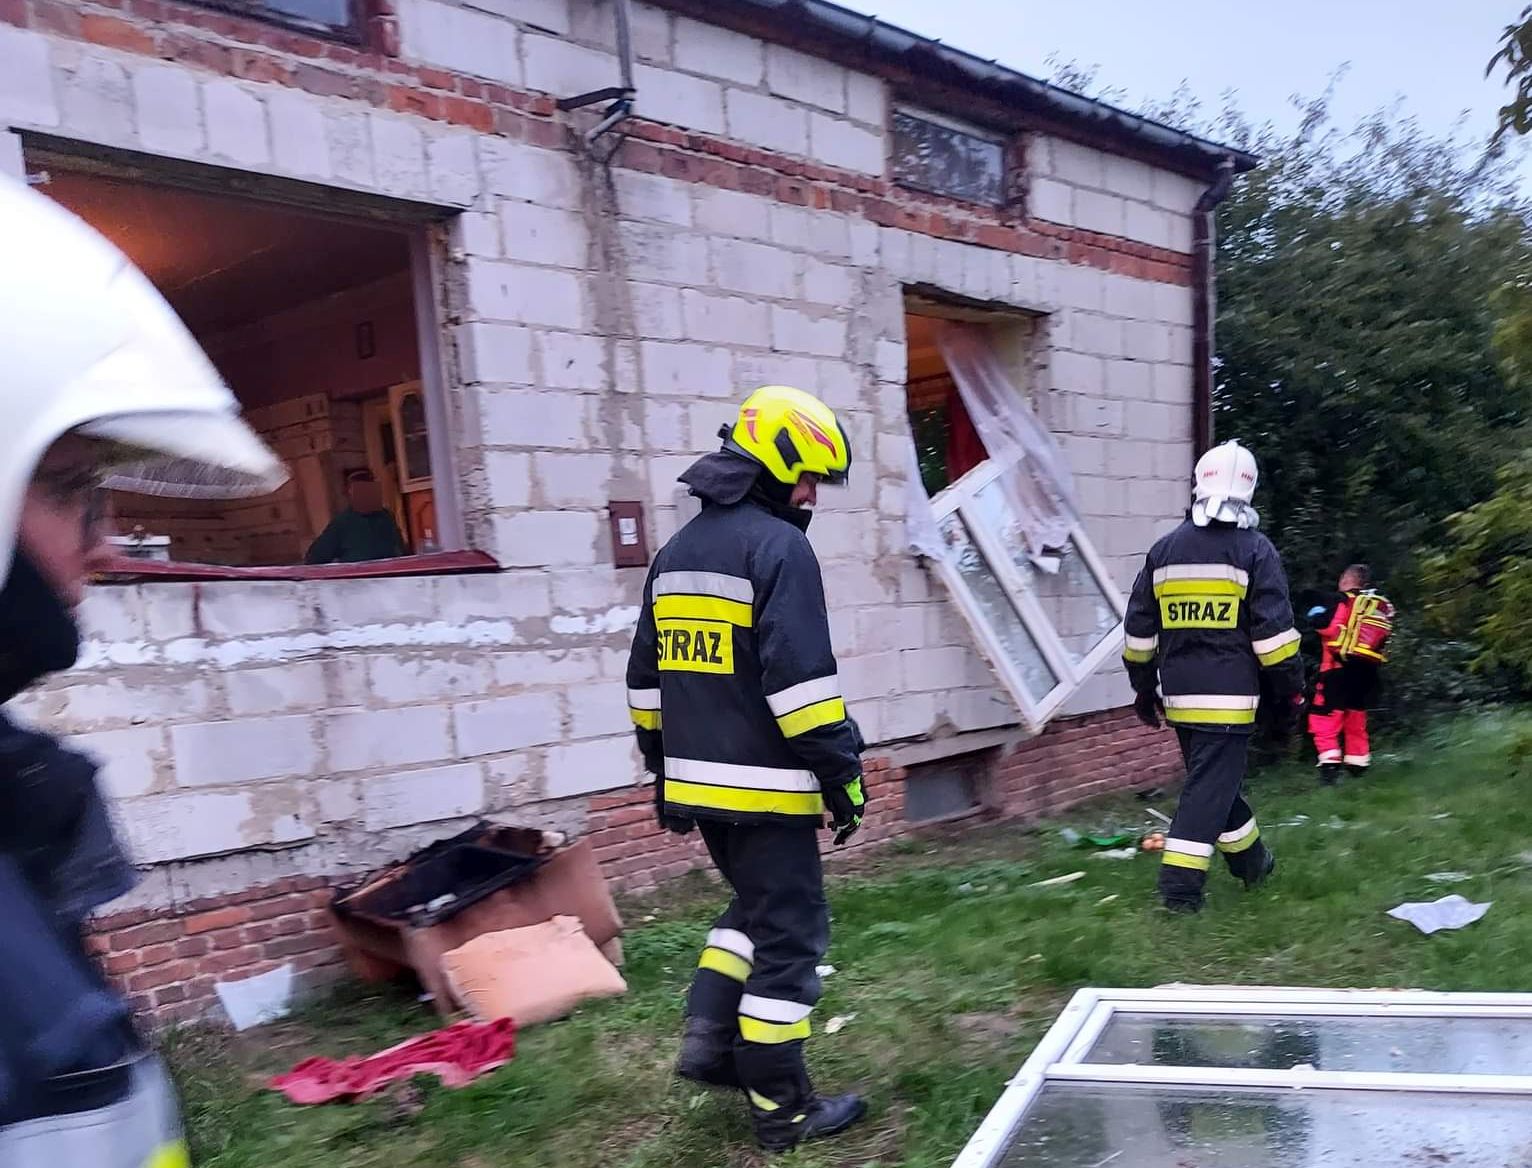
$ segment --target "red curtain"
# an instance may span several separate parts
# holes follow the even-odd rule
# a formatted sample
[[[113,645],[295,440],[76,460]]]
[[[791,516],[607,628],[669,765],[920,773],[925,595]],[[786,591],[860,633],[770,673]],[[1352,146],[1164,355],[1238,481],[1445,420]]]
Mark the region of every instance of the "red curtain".
[[[948,482],[953,482],[985,460],[988,454],[954,384],[948,389],[946,405],[949,421],[949,430],[946,455]]]

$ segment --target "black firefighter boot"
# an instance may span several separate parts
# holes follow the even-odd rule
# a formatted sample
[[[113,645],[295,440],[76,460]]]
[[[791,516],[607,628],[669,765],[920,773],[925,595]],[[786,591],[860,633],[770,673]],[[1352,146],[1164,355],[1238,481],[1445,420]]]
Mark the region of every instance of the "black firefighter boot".
[[[835,1096],[811,1095],[802,1105],[791,1107],[778,1105],[752,1091],[748,1093],[754,1133],[761,1147],[772,1152],[788,1151],[807,1141],[836,1135],[850,1128],[866,1114],[866,1103],[860,1095],[852,1093]]]
[[[734,1044],[737,1031],[737,1023],[726,1023],[690,1016],[686,1018],[676,1072],[679,1076],[705,1085],[736,1089],[741,1086],[734,1059]]]
[[[1340,764],[1329,763],[1320,765],[1318,769],[1318,781],[1323,786],[1337,786],[1342,770]]]
[[[803,1062],[802,1041],[778,1045],[762,1045],[741,1040],[736,1048],[737,1063],[745,1084],[754,1132],[760,1146],[771,1152],[787,1151],[806,1141],[833,1136],[848,1129],[866,1114],[866,1102],[857,1094],[826,1096],[816,1092]]]
[[[1247,864],[1242,871],[1238,874],[1247,890],[1253,890],[1264,884],[1273,873],[1276,865],[1275,856],[1263,841],[1258,841],[1249,851]]]

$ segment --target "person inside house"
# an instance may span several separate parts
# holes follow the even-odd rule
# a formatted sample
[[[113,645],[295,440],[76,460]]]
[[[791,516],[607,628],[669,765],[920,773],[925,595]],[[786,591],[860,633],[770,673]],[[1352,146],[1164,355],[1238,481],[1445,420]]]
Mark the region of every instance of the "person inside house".
[[[406,554],[403,538],[393,515],[385,506],[382,488],[372,471],[361,469],[346,474],[347,508],[335,516],[310,547],[305,557],[306,564],[355,563],[395,558]]]
[[[1381,666],[1387,661],[1386,644],[1394,623],[1394,606],[1372,586],[1371,569],[1364,563],[1348,565],[1338,581],[1338,592],[1308,611],[1309,622],[1318,630],[1321,644],[1321,663],[1309,716],[1309,729],[1317,752],[1320,783],[1334,786],[1344,766],[1354,777],[1365,773],[1371,764],[1368,712],[1378,696]]]
[[[827,811],[839,846],[859,828],[866,805],[860,760],[864,742],[841,697],[819,565],[806,535],[820,482],[844,483],[852,461],[848,440],[833,411],[808,392],[770,385],[750,394],[733,425],[722,428],[723,449],[701,459],[681,476],[703,507],[658,553],[646,584],[627,672],[628,701],[644,763],[655,778],[656,813],[662,827],[684,834],[699,827],[706,848],[734,895],[707,938],[690,991],[677,1074],[697,1082],[744,1090],[758,1143],[776,1151],[843,1131],[861,1118],[866,1106],[858,1095],[822,1096],[810,1080],[802,1052],[822,986],[817,969],[827,950],[831,925],[822,878],[819,836]]]
[[[1232,874],[1251,889],[1268,879],[1275,865],[1243,792],[1249,741],[1265,693],[1268,717],[1282,735],[1296,727],[1302,709],[1304,677],[1286,577],[1277,550],[1260,531],[1252,501],[1259,476],[1254,456],[1233,440],[1205,453],[1195,466],[1194,500],[1184,523],[1152,545],[1134,585],[1124,623],[1124,659],[1136,697],[1135,711],[1145,724],[1158,729],[1162,715],[1177,732],[1188,776],[1165,842],[1158,884],[1164,906],[1175,912],[1200,912],[1214,853],[1222,854]]]
[[[0,175],[0,401],[5,419],[0,466],[0,703],[73,664],[81,646],[76,611],[103,553],[98,521],[102,489],[227,498],[267,493],[286,478],[279,461],[239,419],[236,401],[169,306],[114,247],[54,202]],[[88,915],[133,888],[138,873],[117,837],[90,758],[0,712],[0,918],[5,924],[5,953],[0,965],[0,1164],[10,1168],[184,1168],[189,1162],[170,1081],[132,1022],[128,1005],[89,956],[84,936]]]

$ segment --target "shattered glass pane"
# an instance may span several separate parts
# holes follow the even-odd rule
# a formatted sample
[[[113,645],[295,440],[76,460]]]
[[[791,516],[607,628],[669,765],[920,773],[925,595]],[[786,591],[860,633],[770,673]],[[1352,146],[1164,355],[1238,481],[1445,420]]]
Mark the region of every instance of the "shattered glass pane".
[[[1076,665],[1116,628],[1119,619],[1113,605],[1071,540],[1038,563],[1029,555],[1019,519],[1003,479],[997,479],[977,491],[974,504],[1009,553],[1026,590],[1037,599]]]
[[[994,640],[1021,679],[1034,702],[1038,701],[1054,689],[1059,681],[1016,611],[990,565],[959,514],[953,512],[941,521],[940,530],[948,549],[949,560],[961,575]]]
[[[896,109],[893,115],[893,166],[896,180],[909,187],[972,202],[998,206],[1004,202],[1005,159],[1002,144],[985,138]]]
[[[1441,1165],[1453,1168],[1498,1168],[1532,1163],[1532,1099],[1509,1097],[1357,1091],[1156,1087],[1055,1083],[1047,1085],[996,1163],[1004,1168],[1398,1168],[1402,1165]]]
[[[1089,1063],[1287,1070],[1303,1064],[1323,1071],[1522,1075],[1532,1063],[1532,1019],[1454,1017],[1360,1017],[1160,1016],[1118,1013],[1084,1060]]]

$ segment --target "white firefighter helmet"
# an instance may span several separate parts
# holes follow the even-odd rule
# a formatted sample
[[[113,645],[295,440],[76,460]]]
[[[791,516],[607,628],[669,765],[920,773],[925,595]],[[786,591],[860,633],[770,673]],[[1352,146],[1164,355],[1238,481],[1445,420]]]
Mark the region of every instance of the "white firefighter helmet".
[[[239,417],[239,404],[179,318],[149,282],[115,247],[73,214],[17,181],[0,176],[0,495],[0,583],[9,573],[23,499],[38,462],[54,442],[71,431],[100,441],[104,484],[115,489],[193,497],[238,497],[268,493],[287,479],[286,468]]]
[[[1194,499],[1191,518],[1197,526],[1205,526],[1214,521],[1236,523],[1242,527],[1255,527],[1259,521],[1251,504],[1258,482],[1258,469],[1255,457],[1236,440],[1230,440],[1208,451],[1197,462],[1194,473]]]

